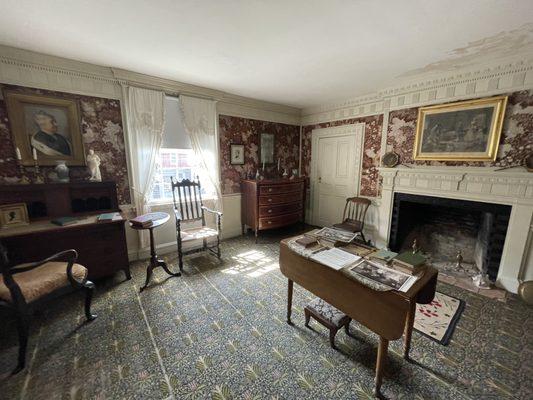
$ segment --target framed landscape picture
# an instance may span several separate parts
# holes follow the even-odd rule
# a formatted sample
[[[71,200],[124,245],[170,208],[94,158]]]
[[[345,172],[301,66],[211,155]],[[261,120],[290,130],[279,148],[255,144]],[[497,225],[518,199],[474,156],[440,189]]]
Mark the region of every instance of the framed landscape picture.
[[[22,157],[21,163],[27,166],[35,164],[32,157],[32,149],[36,150],[39,165],[49,166],[56,165],[56,161],[65,161],[68,166],[77,166],[86,165],[81,133],[78,102],[72,100],[47,96],[26,94],[6,91],[4,95],[6,102],[13,140]]]
[[[419,108],[414,149],[414,160],[474,161],[492,161],[496,159],[507,100],[507,96],[488,98]]]
[[[244,145],[236,144],[231,144],[230,148],[231,164],[234,165],[243,165],[244,163]]]

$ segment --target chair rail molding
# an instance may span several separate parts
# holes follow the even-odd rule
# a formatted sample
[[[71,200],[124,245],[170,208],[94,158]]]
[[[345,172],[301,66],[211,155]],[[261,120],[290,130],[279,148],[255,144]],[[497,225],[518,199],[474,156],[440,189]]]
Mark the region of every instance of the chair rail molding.
[[[533,89],[533,61],[531,57],[512,63],[504,63],[483,69],[465,70],[452,74],[442,74],[429,78],[421,76],[406,83],[386,88],[370,95],[361,96],[334,103],[326,104],[302,109],[301,124],[306,125],[378,114],[391,110],[401,109],[481,97],[485,97],[513,91]]]
[[[379,167],[379,173],[383,180],[382,195],[379,211],[378,231],[375,240],[382,246],[388,246],[394,197],[397,192],[509,205],[512,209],[496,284],[516,294],[520,280],[533,273],[533,260],[529,256],[533,232],[532,228],[533,204],[533,174],[520,169],[497,171],[491,167],[435,167],[389,168]]]

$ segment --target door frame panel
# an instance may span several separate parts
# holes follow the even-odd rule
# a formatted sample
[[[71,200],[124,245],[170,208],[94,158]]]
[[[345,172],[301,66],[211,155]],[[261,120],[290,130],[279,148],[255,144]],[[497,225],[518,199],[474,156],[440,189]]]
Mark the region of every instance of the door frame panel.
[[[310,207],[307,214],[309,223],[317,226],[318,197],[317,182],[318,176],[317,172],[318,166],[318,159],[317,155],[319,139],[324,138],[346,136],[354,136],[354,154],[359,156],[359,161],[355,167],[355,174],[358,178],[358,184],[353,183],[353,195],[357,196],[360,191],[362,166],[365,123],[359,123],[355,124],[349,124],[326,128],[320,128],[312,130],[311,137],[311,164],[310,187]]]

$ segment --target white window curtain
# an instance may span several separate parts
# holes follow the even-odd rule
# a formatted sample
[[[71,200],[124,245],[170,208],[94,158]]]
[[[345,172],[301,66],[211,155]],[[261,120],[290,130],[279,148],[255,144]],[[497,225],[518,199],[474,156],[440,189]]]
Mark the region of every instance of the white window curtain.
[[[133,184],[132,188],[137,216],[150,212],[148,202],[153,181],[156,159],[161,145],[165,114],[164,102],[165,96],[164,92],[129,86],[123,86],[123,94],[126,122],[128,130],[129,146]],[[149,243],[148,235],[143,231],[139,231],[139,238],[141,247],[146,247]]]
[[[203,99],[181,95],[179,98],[183,117],[184,126],[191,139],[191,145],[195,154],[200,161],[200,166],[214,188],[216,193],[215,206],[217,210],[222,211],[222,203],[220,179],[219,144],[216,116],[216,101]]]

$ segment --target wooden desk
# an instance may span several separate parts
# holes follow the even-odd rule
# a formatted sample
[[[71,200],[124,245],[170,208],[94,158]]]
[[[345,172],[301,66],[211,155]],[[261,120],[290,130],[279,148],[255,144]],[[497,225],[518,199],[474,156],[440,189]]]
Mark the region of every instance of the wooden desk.
[[[102,222],[97,222],[97,216],[90,216],[82,218],[74,224],[66,226],[60,226],[53,224],[48,220],[37,221],[25,226],[0,230],[0,240],[8,249],[14,263],[30,262],[40,260],[60,251],[72,248],[78,252],[77,262],[85,266],[88,270],[88,279],[95,279],[114,274],[119,270],[123,270],[127,279],[131,279],[125,235],[125,220]]]
[[[382,292],[374,290],[352,279],[340,272],[306,258],[292,251],[288,246],[289,239],[284,239],[280,245],[280,257],[279,262],[281,271],[288,279],[288,291],[287,322],[291,325],[291,319],[293,284],[295,282],[340,310],[380,336],[377,358],[374,393],[379,397],[382,380],[383,369],[387,354],[389,341],[400,339],[405,333],[404,342],[404,358],[408,359],[416,307],[416,303],[427,304],[433,300],[435,294],[438,271],[429,266],[423,276],[417,280],[405,294],[394,290]]]
[[[127,279],[131,279],[125,233],[125,219],[98,223],[95,218],[101,213],[119,212],[116,186],[116,182],[83,182],[32,184],[0,185],[0,205],[19,203],[25,203],[28,209],[30,225],[0,230],[0,239],[9,251],[11,259],[15,264],[41,260],[55,253],[73,248],[79,253],[77,262],[88,268],[88,276],[90,280],[110,275],[121,269],[125,272]],[[52,219],[70,216],[80,220],[70,226],[60,226],[50,223]]]

